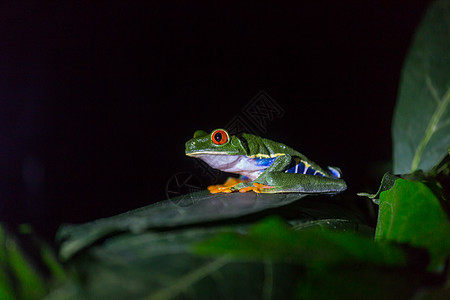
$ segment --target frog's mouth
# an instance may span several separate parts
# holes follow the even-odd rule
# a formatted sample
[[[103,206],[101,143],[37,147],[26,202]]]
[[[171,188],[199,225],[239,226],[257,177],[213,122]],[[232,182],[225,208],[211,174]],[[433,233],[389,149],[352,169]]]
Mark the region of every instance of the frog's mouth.
[[[227,155],[221,152],[208,151],[204,151],[202,152],[187,152],[185,153],[187,156],[199,158],[199,156],[208,155],[212,155],[225,156]]]

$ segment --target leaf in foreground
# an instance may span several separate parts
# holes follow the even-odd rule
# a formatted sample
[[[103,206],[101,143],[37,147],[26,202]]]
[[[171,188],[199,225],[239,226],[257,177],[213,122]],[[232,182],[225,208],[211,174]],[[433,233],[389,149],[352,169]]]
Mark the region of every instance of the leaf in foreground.
[[[204,255],[224,255],[249,260],[263,260],[268,259],[278,261],[291,262],[312,268],[320,268],[329,265],[353,262],[393,265],[406,265],[406,260],[404,254],[399,248],[385,243],[375,243],[372,238],[360,235],[354,232],[344,232],[323,228],[314,228],[297,231],[290,228],[278,218],[269,218],[252,227],[247,234],[228,232],[219,234],[214,238],[198,244],[195,248],[196,253]]]
[[[84,299],[227,299],[289,299],[307,294],[316,299],[343,299],[347,296],[363,296],[370,299],[380,295],[387,299],[392,295],[402,298],[410,298],[415,288],[419,286],[420,277],[406,272],[404,255],[397,247],[382,243],[375,243],[372,239],[348,233],[309,229],[299,232],[293,230],[278,218],[269,218],[252,226],[219,226],[208,228],[190,228],[158,232],[126,233],[106,238],[102,244],[93,245],[70,260],[80,279],[77,297]],[[363,272],[362,280],[340,280],[339,287],[330,282],[321,282],[345,274],[354,276]],[[334,286],[335,290],[316,290],[318,286]],[[386,265],[391,276],[383,276]],[[411,288],[411,282],[419,283]]]
[[[403,68],[398,99],[395,110],[392,130],[393,134],[393,153],[394,173],[399,174],[410,173],[418,169],[428,171],[438,164],[447,153],[450,142],[450,45],[450,0],[441,0],[435,2],[431,5],[417,31]]]
[[[136,235],[127,233],[106,239],[102,245],[93,245],[76,257],[71,260],[72,265],[77,272],[77,278],[83,278],[78,283],[78,295],[74,298],[89,299],[216,299],[253,299],[257,298],[276,299],[292,298],[295,288],[295,283],[301,272],[298,266],[268,261],[263,263],[257,262],[238,262],[224,255],[211,258],[199,256],[192,253],[192,245],[205,239],[209,239],[218,233],[231,230],[240,232],[243,228],[233,228],[217,227],[215,228],[195,228],[156,233],[157,232],[144,232]]]
[[[431,266],[435,266],[443,261],[450,253],[450,224],[449,217],[444,210],[440,201],[436,196],[424,183],[400,179],[396,180],[393,188],[387,191],[381,193],[380,200],[378,221],[376,231],[376,240],[387,240],[402,243],[407,243],[415,247],[422,247],[428,249],[431,256]]]
[[[9,233],[0,226],[0,291],[1,299],[40,299],[46,294],[48,286],[44,279],[35,269],[30,263],[17,243]]]

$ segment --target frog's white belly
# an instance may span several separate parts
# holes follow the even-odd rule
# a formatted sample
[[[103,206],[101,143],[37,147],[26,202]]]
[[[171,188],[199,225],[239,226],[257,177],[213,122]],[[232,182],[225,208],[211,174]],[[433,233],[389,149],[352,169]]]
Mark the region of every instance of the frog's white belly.
[[[257,159],[252,158],[242,155],[223,155],[203,154],[199,154],[194,156],[204,161],[213,168],[218,169],[224,172],[234,173],[246,176],[251,180],[255,180],[268,166],[259,164]]]

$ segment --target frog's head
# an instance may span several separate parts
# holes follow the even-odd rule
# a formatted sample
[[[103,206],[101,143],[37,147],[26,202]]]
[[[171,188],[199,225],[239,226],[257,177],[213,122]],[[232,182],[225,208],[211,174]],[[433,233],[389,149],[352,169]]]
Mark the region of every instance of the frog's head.
[[[230,136],[226,130],[222,129],[216,129],[209,134],[203,130],[199,130],[194,133],[194,137],[187,142],[185,150],[186,155],[196,157],[194,156],[213,155],[247,155],[246,150],[241,139],[235,136]]]

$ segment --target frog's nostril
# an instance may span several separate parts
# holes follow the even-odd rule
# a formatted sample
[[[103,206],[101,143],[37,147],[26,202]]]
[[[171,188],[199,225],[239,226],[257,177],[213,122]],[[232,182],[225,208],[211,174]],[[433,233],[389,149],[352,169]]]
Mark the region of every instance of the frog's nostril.
[[[187,142],[186,143],[186,148],[193,148],[195,145],[196,144],[195,141],[189,141]]]

